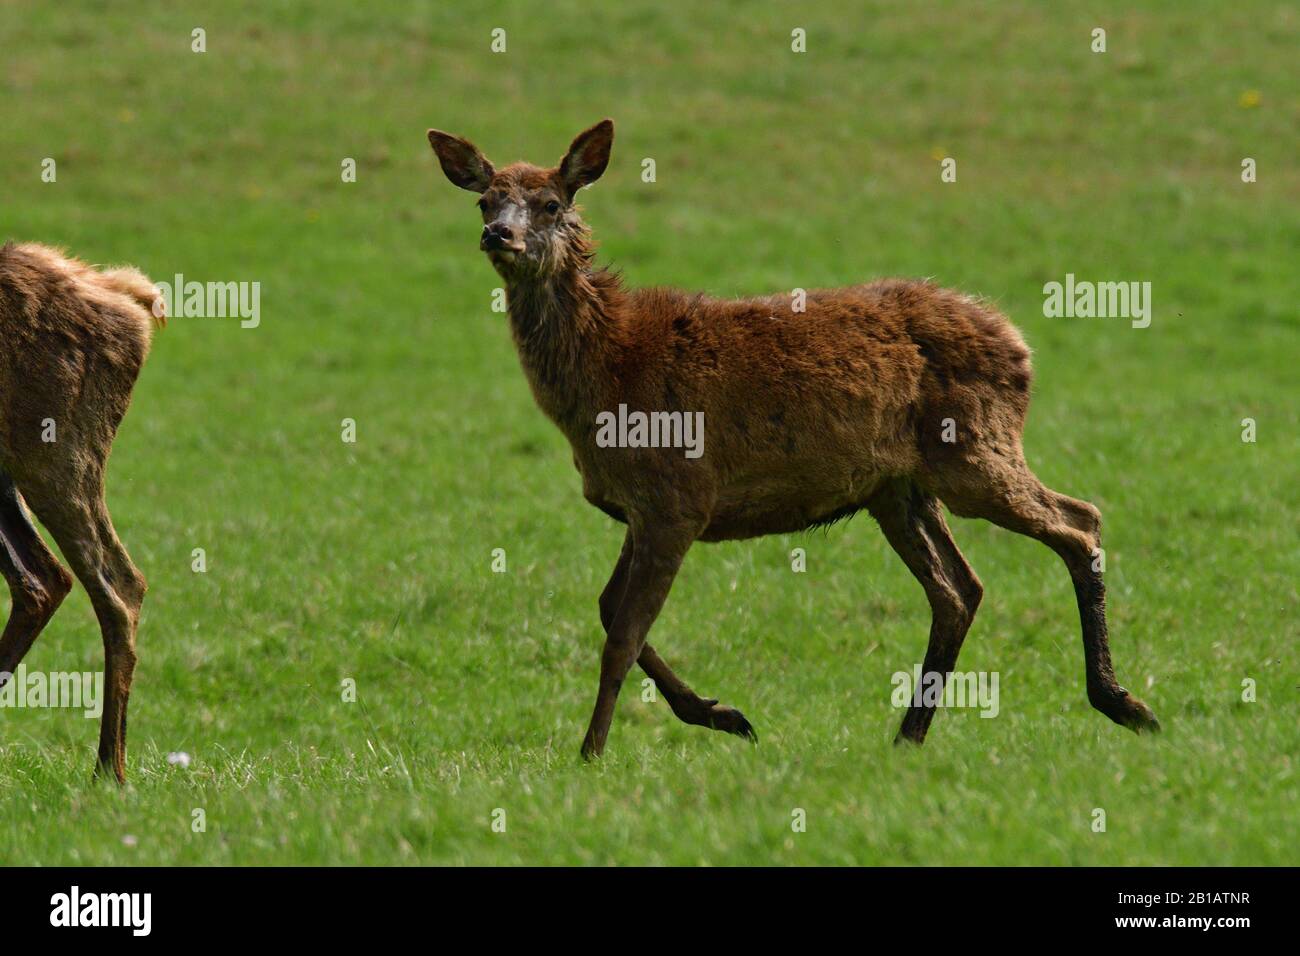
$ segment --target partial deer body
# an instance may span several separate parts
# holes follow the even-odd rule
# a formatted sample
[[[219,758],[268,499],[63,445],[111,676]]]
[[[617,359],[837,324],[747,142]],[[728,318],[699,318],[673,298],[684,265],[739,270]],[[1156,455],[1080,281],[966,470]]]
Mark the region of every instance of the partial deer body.
[[[470,142],[432,129],[428,135],[449,180],[478,194],[485,225],[479,243],[506,284],[512,333],[535,399],[569,439],[587,500],[628,527],[620,558],[599,603],[606,634],[596,706],[582,750],[586,757],[602,752],[620,687],[634,661],[652,677],[679,719],[751,737],[754,730],[739,711],[700,697],[676,677],[645,640],[691,543],[799,531],[867,509],[924,589],[933,614],[925,674],[950,674],[983,589],[950,536],[939,502],[958,515],[984,518],[1045,543],[1063,559],[1073,579],[1082,621],[1088,699],[1112,720],[1138,731],[1159,727],[1150,709],[1117,684],[1109,658],[1101,573],[1093,568],[1101,518],[1095,507],[1044,488],[1024,461],[1021,442],[1031,383],[1030,351],[1010,321],[979,301],[925,282],[895,280],[809,293],[799,312],[791,295],[725,301],[668,289],[626,290],[617,275],[594,267],[590,235],[573,204],[575,194],[604,172],[612,143],[612,123],[605,121],[580,134],[558,167],[546,170],[520,162],[498,171]],[[598,440],[598,416],[621,406],[644,412],[704,412],[704,453],[694,460],[675,447],[604,447]],[[917,700],[907,711],[897,739],[922,743],[934,709]]]
[[[125,781],[126,710],[136,661],[135,637],[146,584],[116,535],[104,498],[104,477],[111,446],[150,346],[156,290],[142,274],[129,268],[101,272],[45,246],[6,244],[0,251],[0,569],[12,592],[12,610],[0,640],[0,682],[7,681],[72,587],[72,576],[64,569],[33,526],[28,508],[51,534],[88,593],[101,627],[106,656],[105,689],[97,768]]]

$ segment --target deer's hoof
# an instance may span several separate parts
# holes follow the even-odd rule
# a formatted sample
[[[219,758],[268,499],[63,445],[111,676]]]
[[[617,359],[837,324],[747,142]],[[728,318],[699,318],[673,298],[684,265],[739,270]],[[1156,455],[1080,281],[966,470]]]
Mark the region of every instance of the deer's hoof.
[[[104,783],[111,783],[121,786],[125,786],[127,781],[124,770],[117,767],[114,764],[96,761],[91,781],[95,784]]]
[[[752,725],[738,709],[714,703],[710,708],[708,714],[708,725],[713,729],[723,731],[746,739],[753,743],[757,743],[758,737]]]
[[[1150,707],[1123,688],[1116,686],[1108,691],[1100,693],[1090,693],[1089,698],[1093,706],[1115,722],[1139,734],[1147,734],[1158,733],[1161,729],[1159,722]]]
[[[1161,726],[1153,711],[1145,703],[1129,694],[1127,698],[1128,714],[1124,722],[1127,727],[1138,734],[1155,734],[1161,732]]]

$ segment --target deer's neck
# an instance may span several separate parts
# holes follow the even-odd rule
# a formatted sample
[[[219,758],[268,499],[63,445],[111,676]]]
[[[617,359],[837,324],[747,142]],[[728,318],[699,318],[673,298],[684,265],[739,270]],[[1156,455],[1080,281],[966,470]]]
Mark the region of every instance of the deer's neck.
[[[593,425],[611,369],[619,352],[626,295],[616,274],[591,268],[589,256],[577,256],[571,266],[545,278],[526,278],[507,283],[508,306],[513,337],[538,406],[571,437],[587,432]]]

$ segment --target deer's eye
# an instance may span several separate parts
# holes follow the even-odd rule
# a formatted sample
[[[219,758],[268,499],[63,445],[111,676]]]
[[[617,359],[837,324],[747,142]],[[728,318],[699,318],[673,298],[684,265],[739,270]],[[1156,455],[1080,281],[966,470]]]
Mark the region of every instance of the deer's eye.
[[[546,204],[545,209],[548,214],[555,215],[560,209],[560,203],[554,200],[552,200]]]
[[[478,208],[483,211],[486,211],[487,207],[487,201],[485,197],[481,197],[477,202]]]

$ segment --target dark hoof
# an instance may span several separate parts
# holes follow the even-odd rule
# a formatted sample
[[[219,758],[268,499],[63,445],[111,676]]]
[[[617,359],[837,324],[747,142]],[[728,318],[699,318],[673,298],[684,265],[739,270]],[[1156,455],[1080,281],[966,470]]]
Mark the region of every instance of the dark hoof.
[[[1095,707],[1115,722],[1139,734],[1153,734],[1162,731],[1159,722],[1151,709],[1142,701],[1121,688],[1116,688],[1113,694],[1101,695],[1091,701]]]
[[[753,727],[740,711],[734,708],[718,704],[714,702],[708,711],[707,725],[713,729],[723,731],[747,739],[752,743],[757,743],[758,737]]]
[[[93,784],[110,783],[125,787],[126,778],[124,773],[119,773],[115,767],[108,763],[97,761],[94,768],[92,779]]]
[[[1161,725],[1152,710],[1145,703],[1138,699],[1127,695],[1128,713],[1124,725],[1138,734],[1157,734],[1161,732]]]

